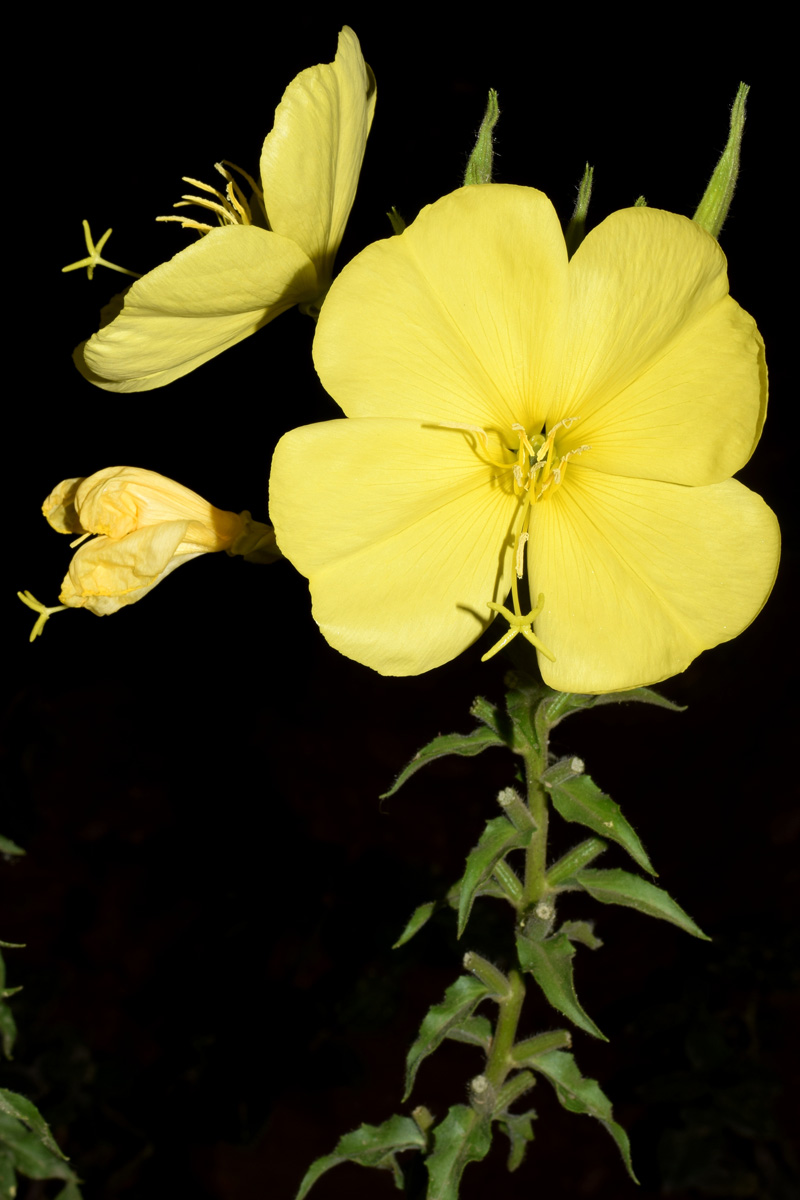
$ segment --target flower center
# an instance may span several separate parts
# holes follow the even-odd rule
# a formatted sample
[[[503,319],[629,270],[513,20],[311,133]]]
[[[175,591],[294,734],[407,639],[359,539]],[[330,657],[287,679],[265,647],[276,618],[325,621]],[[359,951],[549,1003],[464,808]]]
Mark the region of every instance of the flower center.
[[[568,430],[579,418],[570,416],[554,424],[548,432],[529,436],[523,424],[513,423],[511,430],[518,444],[516,448],[506,445],[502,448],[512,458],[499,460],[493,456],[488,433],[481,427],[442,422],[444,427],[458,429],[476,436],[480,443],[479,457],[488,464],[503,473],[511,471],[514,494],[521,501],[513,526],[514,548],[514,573],[512,577],[513,611],[493,601],[487,601],[487,607],[503,616],[509,623],[510,629],[481,660],[486,661],[503,648],[519,633],[553,662],[554,657],[533,632],[533,623],[544,607],[544,596],[540,594],[534,608],[527,614],[522,614],[517,581],[523,577],[525,550],[529,537],[529,528],[532,506],[552,496],[564,482],[569,460],[592,447],[583,445],[559,454],[556,445],[556,434],[561,429]]]
[[[241,168],[224,159],[222,163],[214,163],[216,169],[226,182],[225,192],[190,177],[182,177],[184,181],[200,189],[207,195],[184,194],[179,202],[174,203],[174,208],[196,205],[215,214],[219,226],[242,224],[242,225],[261,224],[269,228],[262,190],[251,176]],[[185,228],[191,228],[202,234],[212,231],[213,225],[180,215],[168,215],[155,218],[160,222],[179,222]],[[228,167],[237,172],[249,185],[252,190],[252,198],[258,206],[257,221],[253,220],[253,212],[241,186],[234,178]]]

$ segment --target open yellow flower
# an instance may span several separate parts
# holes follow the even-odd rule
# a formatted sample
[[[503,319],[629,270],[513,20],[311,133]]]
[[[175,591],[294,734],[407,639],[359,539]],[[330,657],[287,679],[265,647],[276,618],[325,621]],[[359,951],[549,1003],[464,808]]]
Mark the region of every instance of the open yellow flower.
[[[108,615],[141,599],[176,568],[201,554],[223,550],[255,562],[271,562],[280,557],[271,527],[252,520],[249,512],[235,513],[217,509],[193,491],[155,472],[131,467],[111,467],[87,477],[63,480],[45,500],[42,511],[51,526],[59,532],[75,535],[78,547],[62,585],[59,601],[62,607],[86,608],[98,615]],[[41,614],[31,639],[40,633],[48,616],[60,608],[46,608],[27,593],[19,595],[23,602]]]
[[[767,403],[763,344],[752,319],[728,295],[725,258],[715,240],[687,218],[641,207],[614,213],[589,234],[569,262],[559,222],[547,197],[531,188],[491,184],[459,190],[426,208],[402,235],[374,244],[352,261],[333,285],[318,326],[313,355],[321,380],[349,418],[295,429],[279,442],[272,468],[270,509],[280,549],[310,581],[316,621],[333,647],[385,674],[418,674],[454,658],[484,631],[513,585],[515,626],[537,644],[543,678],[559,691],[603,692],[652,683],[683,670],[702,651],[737,635],[755,618],[771,590],[780,553],[777,521],[762,499],[729,477],[748,460],[760,436]],[[527,615],[520,610],[516,587],[526,556],[530,595],[542,603]]]
[[[130,286],[119,314],[75,351],[75,363],[87,379],[103,389],[120,392],[148,390],[172,382],[256,331],[297,303],[316,311],[330,285],[334,261],[353,202],[375,104],[375,83],[353,31],[347,26],[340,33],[335,61],[304,70],[290,83],[276,111],[274,127],[264,140],[260,166],[261,186],[238,170],[253,190],[252,206],[231,170],[216,164],[225,181],[222,191],[188,179],[202,194],[185,196],[182,205],[201,204],[201,215],[219,223],[219,228],[191,218],[170,217],[201,233],[198,241]]]

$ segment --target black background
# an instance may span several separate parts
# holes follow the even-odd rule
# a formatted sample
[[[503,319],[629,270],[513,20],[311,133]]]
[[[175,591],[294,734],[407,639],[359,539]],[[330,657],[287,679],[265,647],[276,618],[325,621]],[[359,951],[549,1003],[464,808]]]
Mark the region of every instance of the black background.
[[[628,706],[575,717],[557,733],[556,750],[578,754],[640,832],[665,886],[714,938],[711,946],[626,910],[571,906],[595,917],[605,948],[577,955],[579,996],[612,1043],[575,1036],[578,1064],[601,1082],[631,1136],[642,1189],[626,1180],[613,1145],[596,1122],[565,1113],[537,1086],[538,1137],[521,1171],[506,1177],[500,1136],[489,1160],[466,1171],[462,1200],[502,1185],[509,1200],[546,1186],[551,1197],[759,1196],[793,1196],[789,1114],[797,1083],[796,928],[798,812],[792,789],[791,665],[797,600],[789,458],[796,383],[788,377],[786,111],[778,37],[629,18],[509,21],[432,29],[410,14],[274,18],[260,9],[183,20],[145,6],[110,32],[100,14],[49,26],[54,51],[43,58],[34,21],[17,44],[35,106],[11,123],[9,157],[17,173],[6,211],[8,331],[6,562],[1,829],[29,852],[2,868],[2,937],[28,946],[6,954],[21,1038],[3,1083],[32,1097],[53,1124],[93,1200],[122,1196],[289,1200],[309,1162],[355,1125],[399,1112],[404,1054],[424,1013],[458,972],[462,952],[445,917],[397,953],[388,949],[412,908],[453,881],[514,767],[499,751],[430,768],[388,803],[377,800],[402,764],[436,732],[469,727],[468,706],[477,691],[500,699],[503,663],[480,666],[478,649],[422,679],[383,679],[331,652],[311,621],[306,583],[286,564],[261,569],[217,554],[186,565],[140,604],[102,621],[86,613],[59,614],[33,647],[26,642],[32,618],[12,596],[21,587],[54,604],[70,551],[38,514],[42,499],[59,480],[121,463],[162,471],[223,507],[264,517],[271,448],[286,428],[337,414],[310,367],[311,322],[295,311],[164,391],[114,397],[81,380],[69,358],[120,281],[108,273],[60,275],[60,266],[82,256],[82,217],[98,236],[113,224],[107,257],[144,272],[183,247],[186,233],[151,222],[179,197],[181,174],[213,181],[212,162],[224,156],[253,171],[283,88],[301,68],[332,59],[341,23],[352,23],[378,79],[378,104],[359,191],[337,265],[389,230],[384,213],[394,204],[406,218],[459,183],[490,85],[501,97],[495,178],[543,188],[566,221],[586,159],[596,166],[592,221],[644,194],[651,205],[691,214],[725,140],[728,109],[740,77],[752,85],[740,187],[723,237],[734,297],[759,320],[771,370],[771,414],[758,451],[740,476],[776,509],[788,542],[777,587],[760,619],[736,641],[706,654],[662,690],[690,708],[682,716]],[[450,1043],[422,1067],[413,1099],[442,1115],[481,1066],[477,1052]],[[317,1185],[318,1200],[395,1195],[390,1177],[345,1165]],[[553,1027],[553,1015],[532,997],[525,1030]],[[496,947],[491,919],[478,917],[469,944]],[[553,836],[557,853],[580,836],[561,827]],[[31,1184],[23,1200],[54,1195],[53,1185]]]

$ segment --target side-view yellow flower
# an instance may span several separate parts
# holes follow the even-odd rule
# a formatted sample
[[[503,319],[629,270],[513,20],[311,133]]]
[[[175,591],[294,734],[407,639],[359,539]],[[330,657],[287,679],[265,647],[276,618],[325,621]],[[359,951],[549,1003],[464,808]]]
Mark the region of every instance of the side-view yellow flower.
[[[43,514],[55,530],[75,536],[78,547],[63,581],[59,601],[63,607],[86,608],[98,615],[107,615],[141,599],[180,565],[204,553],[224,550],[256,562],[270,562],[280,557],[271,527],[252,520],[248,511],[238,514],[218,509],[191,490],[155,472],[131,467],[110,467],[85,478],[64,479],[43,502]],[[59,609],[46,609],[29,595],[19,595],[24,602],[44,616],[33,634],[40,633],[48,614]]]
[[[334,63],[317,65],[301,72],[286,89],[262,148],[259,184],[235,167],[253,191],[252,202],[227,166],[217,163],[224,191],[187,178],[202,194],[186,195],[178,206],[201,205],[201,215],[219,223],[219,227],[185,217],[170,217],[199,232],[199,240],[135,282],[126,293],[120,313],[75,351],[74,359],[83,376],[103,389],[120,392],[148,390],[172,382],[256,331],[296,304],[317,309],[330,285],[334,261],[353,202],[375,104],[375,82],[352,29],[345,27],[340,34]]]
[[[313,352],[320,378],[349,418],[295,429],[281,440],[272,463],[270,510],[280,549],[310,581],[315,619],[333,647],[385,674],[417,674],[448,661],[477,639],[513,590],[512,628],[537,644],[543,679],[555,689],[588,693],[633,688],[681,672],[700,652],[737,635],[754,619],[771,591],[780,552],[777,521],[762,499],[729,477],[751,457],[767,409],[764,348],[754,322],[728,295],[725,257],[714,239],[685,217],[643,207],[615,212],[588,235],[570,261],[554,208],[540,191],[490,183],[462,189],[427,207],[402,235],[371,245],[346,267],[331,289],[318,326]],[[517,588],[526,560],[532,611],[522,611]]]

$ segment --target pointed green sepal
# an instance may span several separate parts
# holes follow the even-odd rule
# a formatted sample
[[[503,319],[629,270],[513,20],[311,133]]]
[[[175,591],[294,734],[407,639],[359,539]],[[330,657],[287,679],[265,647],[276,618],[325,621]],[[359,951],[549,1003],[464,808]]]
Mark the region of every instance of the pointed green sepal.
[[[731,110],[728,140],[700,203],[692,219],[714,237],[718,238],[730,207],[739,173],[740,155],[745,119],[746,100],[750,89],[748,85],[740,83]]]
[[[404,219],[399,213],[394,205],[387,214],[386,214],[391,224],[394,235],[400,235],[406,229],[406,223]]]
[[[588,869],[578,871],[576,880],[594,899],[607,904],[617,904],[633,908],[645,914],[669,921],[685,931],[703,940],[711,940],[667,893],[646,880],[619,869]]]
[[[576,950],[564,932],[560,932],[555,936],[536,942],[518,934],[516,940],[518,955],[522,969],[532,975],[551,1005],[584,1031],[602,1040],[608,1040],[579,1004],[574,986],[572,960]]]
[[[420,769],[429,763],[447,755],[455,755],[471,757],[483,752],[488,747],[504,745],[503,740],[487,727],[482,726],[467,734],[451,734],[438,736],[420,750],[411,761],[400,773],[391,788],[380,796],[381,800],[393,796],[405,782]]]
[[[591,198],[593,179],[593,167],[586,163],[584,173],[580,183],[573,213],[565,233],[565,240],[568,256],[571,258],[585,237],[585,229],[589,203]]]
[[[624,1129],[613,1120],[611,1103],[594,1080],[583,1077],[576,1065],[573,1055],[564,1051],[555,1050],[542,1056],[532,1064],[533,1069],[545,1075],[554,1085],[559,1102],[568,1111],[593,1116],[603,1124],[619,1148],[629,1175],[638,1184],[632,1167],[628,1137]]]
[[[554,806],[564,821],[582,823],[601,837],[614,840],[626,850],[638,865],[654,876],[656,873],[636,833],[622,814],[617,804],[597,787],[588,775],[581,774],[550,782],[547,777],[560,765],[557,764],[542,776],[542,782],[552,796]]]
[[[447,989],[442,1003],[431,1008],[423,1020],[418,1036],[407,1055],[404,1101],[408,1098],[412,1090],[416,1074],[423,1059],[433,1053],[447,1036],[452,1028],[459,1026],[469,1017],[477,1006],[490,992],[484,983],[472,976],[461,976]]]
[[[476,142],[468,161],[464,177],[464,185],[492,183],[493,153],[493,130],[500,116],[498,104],[497,93],[493,88],[488,91],[487,107],[477,137]]]
[[[639,195],[634,202],[634,207],[647,207],[647,203],[646,199],[644,195]]]
[[[402,1189],[403,1183],[402,1172],[396,1158],[397,1153],[413,1149],[424,1151],[427,1145],[425,1135],[411,1118],[395,1115],[378,1127],[365,1124],[340,1139],[333,1153],[315,1160],[306,1172],[296,1196],[296,1200],[304,1200],[313,1185],[325,1173],[333,1167],[347,1161],[363,1166],[392,1171],[397,1186]]]
[[[407,942],[429,921],[437,906],[436,901],[424,903],[415,909],[397,941],[392,945],[392,949],[397,949]]]
[[[444,1121],[434,1129],[434,1152],[426,1159],[429,1181],[426,1200],[458,1200],[459,1184],[465,1168],[471,1162],[478,1162],[485,1158],[491,1146],[491,1126],[488,1120],[481,1119],[472,1108],[462,1105],[457,1105],[450,1108]]]
[[[534,830],[530,827],[526,830],[519,830],[503,815],[487,822],[478,844],[468,855],[460,891],[457,938],[461,937],[468,921],[477,889],[492,873],[497,862],[513,849],[524,848],[530,843]]]

